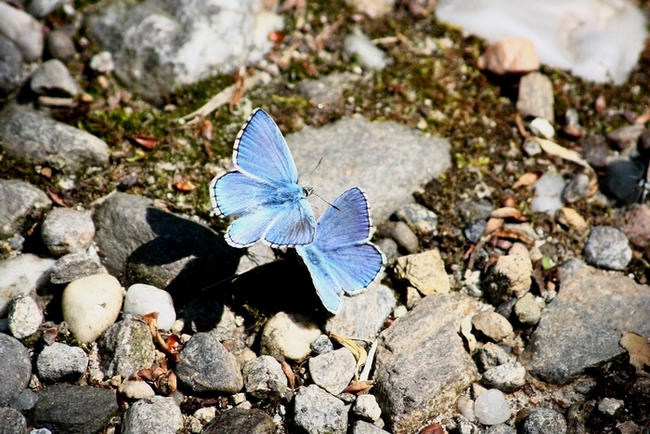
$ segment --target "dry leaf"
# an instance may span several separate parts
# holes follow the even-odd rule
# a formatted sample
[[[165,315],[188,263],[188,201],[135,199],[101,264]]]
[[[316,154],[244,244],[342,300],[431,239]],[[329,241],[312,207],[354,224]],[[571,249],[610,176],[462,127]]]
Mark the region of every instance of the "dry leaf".
[[[492,233],[496,231],[502,227],[505,221],[501,218],[490,218],[486,224],[486,226],[484,230],[483,235],[487,235]]]
[[[528,172],[521,176],[512,186],[513,190],[514,189],[524,186],[529,186],[535,183],[540,177],[540,173],[536,172]]]
[[[364,348],[357,343],[353,340],[338,334],[334,332],[330,332],[330,337],[336,341],[341,345],[351,351],[355,357],[357,361],[355,372],[355,377],[360,367],[366,363],[367,358],[367,354]]]
[[[55,192],[51,190],[48,189],[48,195],[52,201],[58,205],[65,207],[67,207],[64,202],[62,197]]]
[[[634,121],[635,124],[644,124],[650,120],[650,108],[646,107],[646,108],[642,114],[637,117]]]
[[[182,192],[189,192],[194,190],[199,187],[190,181],[182,181],[180,182],[176,182],[173,184],[175,189]]]
[[[491,218],[497,218],[501,219],[512,218],[520,221],[523,217],[521,213],[518,209],[511,207],[503,207],[492,211],[490,215]]]
[[[211,140],[212,138],[213,131],[213,127],[212,123],[208,120],[204,119],[200,124],[200,132],[201,136],[207,140]]]
[[[627,350],[630,358],[630,363],[636,368],[637,372],[644,370],[644,365],[650,367],[650,344],[646,338],[634,332],[627,332],[622,337],[619,344]]]
[[[343,393],[356,393],[370,389],[374,384],[374,380],[368,380],[364,381],[352,381],[354,382],[343,390]]]
[[[439,424],[434,424],[426,426],[419,431],[419,434],[445,434],[446,432],[443,426]]]
[[[296,387],[295,380],[295,375],[289,364],[282,358],[281,360],[277,360],[280,362],[282,370],[287,378],[289,385],[290,389],[294,389]]]
[[[536,138],[532,140],[535,140],[546,153],[556,156],[568,161],[571,161],[584,167],[593,172],[593,170],[590,165],[586,162],[578,152],[568,149],[552,141],[546,139]]]
[[[268,40],[274,43],[282,42],[285,38],[287,36],[286,32],[274,31],[268,33]]]
[[[154,137],[150,136],[142,135],[136,135],[132,137],[132,141],[139,145],[143,148],[149,150],[153,150],[156,145],[158,141],[158,139]]]
[[[601,94],[596,99],[594,107],[596,112],[600,114],[601,113],[606,109],[607,105],[606,100],[603,94]]]

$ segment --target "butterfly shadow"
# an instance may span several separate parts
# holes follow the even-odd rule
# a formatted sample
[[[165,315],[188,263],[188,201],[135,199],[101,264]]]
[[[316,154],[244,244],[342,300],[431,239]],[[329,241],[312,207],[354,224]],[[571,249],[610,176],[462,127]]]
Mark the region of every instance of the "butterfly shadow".
[[[138,247],[127,257],[125,279],[127,284],[140,283],[150,284],[169,292],[177,307],[182,306],[190,300],[202,295],[203,288],[227,278],[235,273],[240,258],[245,251],[229,246],[222,236],[205,226],[193,221],[150,207],[146,213],[146,218],[151,230],[158,236]]]

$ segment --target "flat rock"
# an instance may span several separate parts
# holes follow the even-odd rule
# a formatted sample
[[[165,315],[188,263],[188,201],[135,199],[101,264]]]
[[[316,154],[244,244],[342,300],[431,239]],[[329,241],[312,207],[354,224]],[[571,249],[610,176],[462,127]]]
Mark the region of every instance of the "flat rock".
[[[394,321],[390,327],[382,332],[383,344],[378,348],[374,378],[376,383],[374,393],[388,424],[394,432],[416,432],[425,421],[453,408],[460,393],[478,379],[478,372],[458,333],[461,320],[479,307],[474,298],[458,293],[429,295],[421,300],[410,312]]]
[[[122,434],[158,433],[171,434],[184,432],[184,421],[183,416],[179,407],[171,397],[153,396],[153,397],[142,399],[133,404],[123,415]]]
[[[621,354],[625,351],[619,344],[621,330],[633,330],[645,336],[650,335],[650,325],[645,314],[650,311],[650,288],[645,285],[639,285],[626,276],[602,271],[585,265],[580,261],[573,259],[561,265],[559,278],[563,288],[557,296],[548,304],[525,352],[522,361],[528,372],[537,377],[557,383],[564,383],[587,368],[597,365]]]
[[[3,366],[0,370],[0,406],[6,406],[13,398],[17,396],[27,387],[32,371],[32,367],[31,360],[26,348],[16,339],[6,334],[0,333],[0,366]]]
[[[72,253],[59,257],[51,268],[50,279],[52,283],[59,284],[68,283],[78,279],[97,274],[107,274],[106,269],[102,266],[99,257],[93,248],[91,251],[77,254]]]
[[[49,280],[51,267],[53,266],[54,260],[49,258],[45,259],[40,258],[32,254],[24,254],[0,262],[0,317],[6,316],[8,310],[9,304],[13,298],[23,295],[36,295],[36,290],[41,288],[46,285]]]
[[[519,93],[516,105],[517,110],[524,116],[539,117],[552,122],[554,120],[553,87],[552,83],[548,77],[538,72],[532,72],[521,78],[519,86]]]
[[[14,180],[0,179],[0,240],[4,240],[9,238],[17,233],[22,231],[26,224],[31,220],[39,220],[42,216],[51,206],[51,202],[45,193],[36,187],[26,182],[18,180]]]
[[[102,140],[84,131],[46,117],[34,110],[27,107],[14,104],[9,104],[0,114],[0,135],[2,147],[6,153],[28,164],[38,164],[47,165],[70,174],[91,166],[105,166],[109,161],[108,145]]]
[[[318,195],[332,202],[342,192],[354,186],[362,187],[368,198],[373,222],[380,223],[387,219],[393,212],[404,204],[413,202],[412,193],[433,178],[437,177],[450,166],[449,143],[444,139],[436,137],[424,137],[418,131],[394,122],[371,122],[361,116],[343,119],[320,128],[307,127],[299,132],[288,135],[286,139],[303,180],[307,179],[311,170],[316,166],[321,156],[325,156],[318,169],[312,174],[310,184]],[[317,214],[324,209],[321,202],[316,202],[312,194],[309,199],[314,205]]]

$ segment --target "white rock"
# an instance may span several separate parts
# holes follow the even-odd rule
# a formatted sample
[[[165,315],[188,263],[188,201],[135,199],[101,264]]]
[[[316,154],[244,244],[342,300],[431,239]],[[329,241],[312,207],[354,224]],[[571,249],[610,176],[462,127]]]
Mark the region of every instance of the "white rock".
[[[123,291],[119,281],[114,277],[108,274],[98,274],[76,280],[67,285],[63,292],[62,299],[62,307],[63,317],[74,337],[82,343],[88,343],[92,342],[114,323],[118,316],[122,305]]]
[[[121,395],[128,399],[142,399],[151,397],[155,396],[155,392],[150,385],[143,381],[130,380],[126,380],[119,386],[118,391]]]
[[[352,407],[352,412],[362,418],[373,422],[377,420],[381,417],[381,410],[374,395],[366,394],[367,395],[362,395],[357,398]]]
[[[341,348],[309,359],[308,363],[309,369],[313,382],[330,393],[336,395],[342,392],[348,385],[355,373],[356,365],[356,360],[351,351],[346,348]]]
[[[51,381],[58,381],[74,374],[80,375],[84,373],[89,363],[89,358],[85,352],[80,347],[72,347],[62,343],[56,342],[49,346],[46,346],[38,356],[37,361],[37,367],[39,376],[42,380]]]
[[[561,197],[566,184],[563,178],[557,174],[549,172],[545,174],[534,184],[535,190],[535,194],[531,202],[531,210],[534,212],[545,212],[552,215],[563,207],[563,203]]]
[[[176,320],[176,314],[173,303],[173,299],[169,293],[154,286],[145,284],[133,284],[128,288],[124,303],[124,313],[135,315],[144,315],[153,312],[159,312],[157,324],[158,328],[162,330],[170,330]]]
[[[13,299],[9,307],[8,322],[8,326],[11,333],[16,339],[21,339],[31,335],[37,331],[43,320],[43,314],[34,299],[28,295],[22,295]]]
[[[375,46],[367,36],[359,34],[354,34],[346,37],[344,41],[344,49],[349,54],[356,54],[359,62],[364,68],[381,70],[386,66],[388,62],[386,58],[386,54],[381,50]]]
[[[50,270],[55,261],[52,259],[43,259],[31,254],[24,254],[0,262],[0,317],[6,315],[9,303],[14,298],[20,295],[35,293],[35,290],[46,284],[50,278]]]
[[[531,129],[536,135],[541,136],[547,139],[552,139],[555,135],[555,130],[551,123],[546,119],[539,117],[532,120],[530,124]]]
[[[261,341],[260,345],[262,354],[274,355],[281,355],[285,358],[299,362],[305,359],[311,352],[311,344],[320,336],[321,332],[317,324],[307,317],[302,315],[279,312],[266,323],[262,332]]]
[[[474,406],[474,412],[479,422],[485,425],[496,425],[507,421],[511,415],[510,409],[503,393],[497,389],[491,389],[484,392],[477,397]]]

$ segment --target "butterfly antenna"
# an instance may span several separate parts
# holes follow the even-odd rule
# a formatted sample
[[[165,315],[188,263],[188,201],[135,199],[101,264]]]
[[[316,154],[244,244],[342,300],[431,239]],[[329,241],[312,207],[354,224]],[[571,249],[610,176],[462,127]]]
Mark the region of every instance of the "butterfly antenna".
[[[319,160],[319,161],[310,174],[306,183],[305,184],[306,187],[311,181],[313,175],[318,168],[321,164],[324,158],[325,157],[321,157]]]
[[[331,207],[332,207],[338,211],[341,211],[341,209],[335,205],[331,203],[319,195],[315,193],[312,193],[312,194],[320,199]]]
[[[229,281],[233,281],[241,276],[239,274],[235,274],[216,282],[209,285],[201,289],[200,291],[204,291],[208,289],[219,285],[225,282]]]

